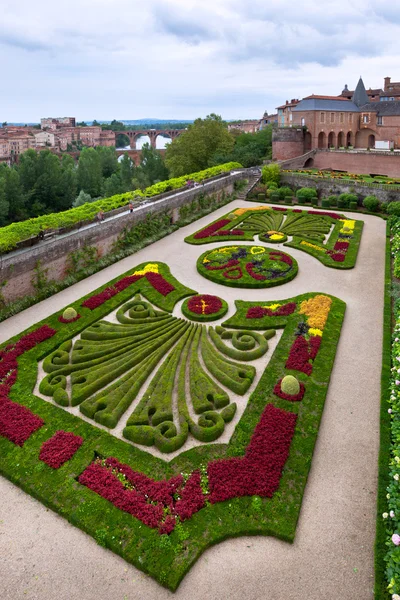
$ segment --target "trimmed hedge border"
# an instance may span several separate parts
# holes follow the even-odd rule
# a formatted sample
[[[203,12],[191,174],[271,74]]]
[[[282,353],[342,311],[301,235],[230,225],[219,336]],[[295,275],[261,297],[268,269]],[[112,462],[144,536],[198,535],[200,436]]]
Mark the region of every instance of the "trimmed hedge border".
[[[382,363],[381,384],[380,425],[380,445],[378,466],[377,524],[375,546],[375,579],[374,594],[375,600],[389,600],[390,596],[387,589],[387,581],[385,569],[385,558],[387,551],[386,541],[387,537],[386,527],[382,515],[387,509],[387,488],[389,484],[389,471],[388,466],[390,461],[391,447],[391,422],[388,410],[388,396],[390,392],[391,367],[392,363],[392,348],[391,344],[392,334],[392,309],[391,286],[391,261],[390,226],[387,222],[386,231],[385,274],[384,301],[383,325]]]
[[[189,450],[167,463],[120,440],[52,404],[34,396],[32,392],[37,378],[37,363],[101,318],[131,299],[137,291],[165,311],[173,303],[157,291],[143,278],[110,298],[93,310],[81,306],[89,296],[76,301],[72,306],[81,312],[81,319],[68,325],[60,324],[57,313],[45,320],[57,333],[19,358],[19,375],[11,391],[11,399],[34,412],[45,423],[20,448],[5,438],[0,438],[1,473],[45,504],[94,537],[97,542],[117,553],[170,589],[175,590],[190,567],[207,547],[230,537],[255,534],[274,535],[284,540],[293,541],[305,485],[310,466],[346,304],[331,296],[332,304],[324,330],[324,338],[314,361],[312,378],[301,372],[295,374],[306,387],[304,399],[296,404],[275,396],[272,389],[285,373],[284,364],[289,354],[299,323],[299,315],[295,312],[285,316],[263,318],[263,329],[285,328],[280,341],[249,402],[228,445],[214,444]],[[202,494],[211,492],[210,501],[189,519],[179,521],[169,535],[170,521],[165,520],[161,533],[142,522],[78,482],[79,478],[100,454],[100,460],[116,458],[112,465],[133,464],[137,474],[155,480],[171,479],[183,473],[185,478],[199,470]],[[238,497],[237,481],[230,489],[225,486],[232,476],[228,467],[237,464],[245,467],[243,453],[250,458],[254,431],[259,433],[266,405],[297,416],[297,423],[289,454],[280,482],[279,493],[269,497],[260,497],[260,493],[271,494],[260,487],[258,495]],[[59,469],[54,470],[38,459],[42,444],[60,430],[82,437],[84,441],[78,452]],[[164,270],[163,274],[180,294],[189,294],[188,290]],[[218,471],[210,466],[224,458],[225,483],[216,476]],[[284,301],[296,304],[313,298],[317,294],[309,293]],[[249,327],[248,320],[236,314],[234,328],[245,329]],[[241,335],[241,345],[249,347],[250,341]],[[194,488],[200,482],[197,475],[192,481]],[[104,291],[104,286],[93,294],[98,295]],[[117,285],[114,279],[108,286]]]

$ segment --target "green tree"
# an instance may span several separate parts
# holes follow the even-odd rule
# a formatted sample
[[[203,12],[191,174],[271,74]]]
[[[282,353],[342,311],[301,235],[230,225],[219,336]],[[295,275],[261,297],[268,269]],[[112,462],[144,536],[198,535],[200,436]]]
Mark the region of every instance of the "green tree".
[[[85,193],[82,189],[79,194],[73,202],[72,205],[74,207],[82,206],[82,205],[92,201],[90,194]]]
[[[121,177],[119,173],[115,173],[105,180],[104,187],[104,196],[109,197],[114,195],[119,194],[125,191],[124,187],[122,183]]]
[[[136,186],[142,189],[160,181],[168,180],[168,170],[160,152],[155,149],[149,144],[145,143],[142,148],[140,165],[134,169],[134,182]]]
[[[20,179],[21,184],[25,192],[29,194],[33,189],[36,183],[38,176],[38,163],[39,157],[35,150],[30,149],[20,155],[18,167],[18,171]]]
[[[7,223],[7,220],[9,212],[9,203],[6,196],[6,181],[5,177],[0,177],[0,225],[2,226]]]
[[[120,166],[120,174],[121,180],[124,190],[124,191],[128,191],[132,189],[132,181],[134,173],[134,166],[132,160],[126,152],[123,157],[119,164]]]
[[[102,173],[101,158],[99,153],[93,148],[84,148],[80,154],[78,166],[78,189],[82,190],[91,195],[92,198],[100,196],[101,194],[103,180]]]
[[[227,125],[219,115],[211,114],[204,119],[196,119],[193,124],[189,126],[187,131],[183,133],[169,144],[166,149],[165,162],[169,170],[172,177],[175,177],[202,170],[211,165],[213,156],[217,154],[226,155],[232,152],[234,145],[234,137],[228,132]]]
[[[74,160],[69,154],[65,154],[62,159],[62,163],[61,167],[62,171],[61,180],[61,195],[60,202],[62,205],[62,210],[64,210],[71,207],[76,196],[77,192],[77,168]]]
[[[107,178],[118,171],[119,167],[118,158],[115,151],[115,147],[109,147],[99,146],[95,148],[100,157],[101,166],[102,172],[103,177]]]
[[[35,214],[41,214],[41,210],[50,212],[54,211],[58,211],[63,208],[63,204],[61,200],[62,195],[61,184],[61,164],[59,158],[48,150],[44,150],[39,153],[39,157],[37,163],[37,179],[31,194],[31,198],[35,207]],[[38,206],[40,205],[44,208],[42,209]]]
[[[5,190],[6,200],[9,204],[9,218],[11,222],[27,219],[28,215],[25,204],[27,199],[21,184],[19,173],[15,168],[8,169],[5,184]]]
[[[116,136],[116,147],[119,148],[125,148],[125,147],[130,145],[130,140],[128,136],[124,134],[120,134]]]

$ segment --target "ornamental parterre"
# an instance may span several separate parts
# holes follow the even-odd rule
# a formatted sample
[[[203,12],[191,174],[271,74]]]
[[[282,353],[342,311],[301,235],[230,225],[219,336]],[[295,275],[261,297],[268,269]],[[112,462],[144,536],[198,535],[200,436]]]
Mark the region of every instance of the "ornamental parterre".
[[[180,283],[163,263],[145,263],[73,305],[82,317],[66,326],[58,320],[59,312],[3,349],[0,356],[0,464],[1,472],[108,547],[173,591],[202,551],[222,538],[253,533],[272,535],[293,542],[301,503],[344,314],[345,304],[336,298],[322,294],[309,293],[277,302],[236,302],[236,313],[216,328],[171,315],[177,302],[193,298],[193,311],[217,310],[220,298],[197,294]],[[279,385],[285,375],[295,375],[300,385],[301,397],[282,397]],[[169,463],[145,451],[147,445],[153,445],[161,452],[176,452]],[[113,437],[112,430],[126,412],[124,434],[127,441]],[[231,394],[247,396],[247,405],[239,415]],[[277,330],[283,330],[274,353],[269,355],[269,341]],[[218,445],[218,438],[231,421],[233,436]],[[196,440],[197,446],[179,454],[189,436]],[[252,362],[259,359],[267,360],[258,374]],[[75,416],[76,406],[92,423]],[[46,375],[38,378],[38,363],[42,363]],[[295,348],[300,338],[307,352]],[[253,393],[247,391],[257,376]]]
[[[275,244],[280,244],[299,249],[312,255],[326,266],[342,269],[354,268],[356,261],[364,222],[358,220],[348,219],[339,213],[311,210],[289,209],[291,208],[258,206],[254,208],[240,208],[235,210],[192,235],[185,238],[186,242],[192,244],[202,244],[220,241],[253,241],[257,235],[259,241]]]
[[[240,246],[234,245],[217,248],[204,253],[198,258],[197,265],[198,272],[208,279],[227,286],[255,288],[270,287],[280,285],[291,280],[296,276],[298,269],[297,261],[284,252],[262,246]]]

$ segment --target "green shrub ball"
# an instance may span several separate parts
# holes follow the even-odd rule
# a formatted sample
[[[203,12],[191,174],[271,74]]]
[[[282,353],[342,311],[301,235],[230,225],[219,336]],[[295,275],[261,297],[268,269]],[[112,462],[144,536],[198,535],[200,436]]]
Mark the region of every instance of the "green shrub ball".
[[[65,320],[72,320],[76,318],[77,317],[77,313],[75,309],[73,307],[69,307],[64,310],[63,315],[62,315]]]
[[[281,389],[283,393],[289,395],[294,396],[299,394],[300,390],[300,385],[298,381],[295,377],[291,375],[286,375],[282,380],[281,385]]]

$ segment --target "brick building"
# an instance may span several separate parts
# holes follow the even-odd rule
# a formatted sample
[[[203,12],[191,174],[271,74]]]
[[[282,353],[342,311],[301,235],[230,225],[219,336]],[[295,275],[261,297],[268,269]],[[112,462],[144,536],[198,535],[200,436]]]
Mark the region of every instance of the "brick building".
[[[287,126],[303,130],[303,153],[316,148],[320,149],[353,147],[362,149],[375,148],[376,142],[385,142],[387,147],[400,148],[400,84],[391,83],[391,78],[385,78],[385,90],[366,90],[361,77],[355,90],[351,92],[346,87],[339,96],[311,95],[293,104],[293,101],[281,107],[284,111],[283,120],[278,122],[278,127]],[[275,134],[275,149],[273,146],[273,157],[277,159],[284,159],[294,157],[287,155],[293,152],[284,149],[283,134]],[[389,90],[393,95],[390,100],[386,100]],[[299,140],[297,135],[296,140],[296,147],[299,151]],[[398,91],[399,100],[395,99]],[[351,99],[346,96],[352,94]],[[290,107],[290,112],[286,109]]]
[[[278,124],[279,127],[291,126],[294,121],[293,118],[293,111],[296,106],[300,101],[297,99],[293,99],[289,101],[287,99],[285,104],[278,107],[277,106]]]
[[[55,130],[64,127],[76,127],[76,119],[72,117],[63,117],[61,118],[41,118],[41,129],[46,129]]]
[[[234,130],[238,130],[242,132],[243,133],[254,133],[259,130],[259,126],[260,122],[259,120],[245,120],[240,122],[229,124],[228,125],[228,130],[230,131]]]

